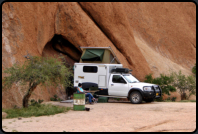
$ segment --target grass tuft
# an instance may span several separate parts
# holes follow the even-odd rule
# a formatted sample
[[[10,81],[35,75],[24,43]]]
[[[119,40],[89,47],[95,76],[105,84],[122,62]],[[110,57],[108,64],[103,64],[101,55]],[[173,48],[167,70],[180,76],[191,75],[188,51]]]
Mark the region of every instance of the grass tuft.
[[[196,102],[196,100],[180,100],[182,101],[178,101],[181,102]]]
[[[5,118],[11,118],[26,117],[37,116],[35,117],[39,116],[50,115],[54,115],[58,113],[63,113],[68,111],[72,108],[68,107],[64,107],[56,106],[49,104],[41,104],[39,105],[33,106],[29,106],[28,108],[12,109],[2,109],[2,111],[7,113],[9,115]]]

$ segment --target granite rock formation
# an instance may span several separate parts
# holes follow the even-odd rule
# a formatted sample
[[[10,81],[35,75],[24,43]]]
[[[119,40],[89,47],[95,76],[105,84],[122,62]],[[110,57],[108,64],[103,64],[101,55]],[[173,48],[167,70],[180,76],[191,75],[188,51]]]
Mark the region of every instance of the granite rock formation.
[[[43,56],[52,56],[61,54],[65,56],[67,62],[71,65],[79,61],[81,53],[79,46],[102,47],[106,47],[110,46],[124,66],[133,70],[133,74],[140,80],[144,80],[145,75],[152,73],[156,78],[161,73],[167,74],[171,71],[180,71],[187,75],[191,74],[191,69],[194,65],[196,61],[196,5],[192,2],[118,2],[99,2],[39,2],[5,2],[2,6],[2,71],[7,67],[12,66],[15,62],[22,63],[25,61],[24,55],[28,53],[32,55]],[[16,84],[15,92],[7,91],[2,92],[3,97],[2,102],[3,107],[14,105],[14,101],[20,106],[21,97],[23,93]],[[49,96],[61,91],[52,89],[44,89],[42,95],[39,86],[32,97],[37,98],[41,97],[45,100],[49,100]]]

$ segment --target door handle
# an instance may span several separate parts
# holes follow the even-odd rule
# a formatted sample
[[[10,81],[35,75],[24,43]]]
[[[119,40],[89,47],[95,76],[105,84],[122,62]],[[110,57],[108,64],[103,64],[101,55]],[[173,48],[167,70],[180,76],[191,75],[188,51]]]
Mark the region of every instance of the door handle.
[[[114,84],[111,84],[111,86],[114,86]]]

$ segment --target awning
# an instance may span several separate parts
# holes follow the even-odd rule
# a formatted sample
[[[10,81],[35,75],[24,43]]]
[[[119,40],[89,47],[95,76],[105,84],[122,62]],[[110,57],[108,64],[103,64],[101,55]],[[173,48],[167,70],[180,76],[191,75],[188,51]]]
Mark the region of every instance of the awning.
[[[102,61],[104,53],[104,49],[86,49],[85,53],[84,54],[81,58],[83,61]]]

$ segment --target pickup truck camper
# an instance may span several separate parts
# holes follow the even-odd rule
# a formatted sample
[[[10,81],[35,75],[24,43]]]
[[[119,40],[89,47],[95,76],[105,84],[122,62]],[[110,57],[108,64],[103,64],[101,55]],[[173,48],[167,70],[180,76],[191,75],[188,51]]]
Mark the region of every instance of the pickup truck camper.
[[[142,101],[151,102],[155,99],[161,97],[162,93],[161,89],[158,85],[147,83],[141,82],[137,79],[130,73],[133,71],[127,68],[124,68],[110,47],[80,47],[83,52],[80,61],[80,63],[75,63],[74,66],[74,89],[76,89],[78,85],[78,83],[82,83],[82,88],[86,90],[95,89],[96,89],[94,95],[98,97],[102,96],[104,97],[123,98],[127,98],[134,104],[138,104],[142,102]]]

